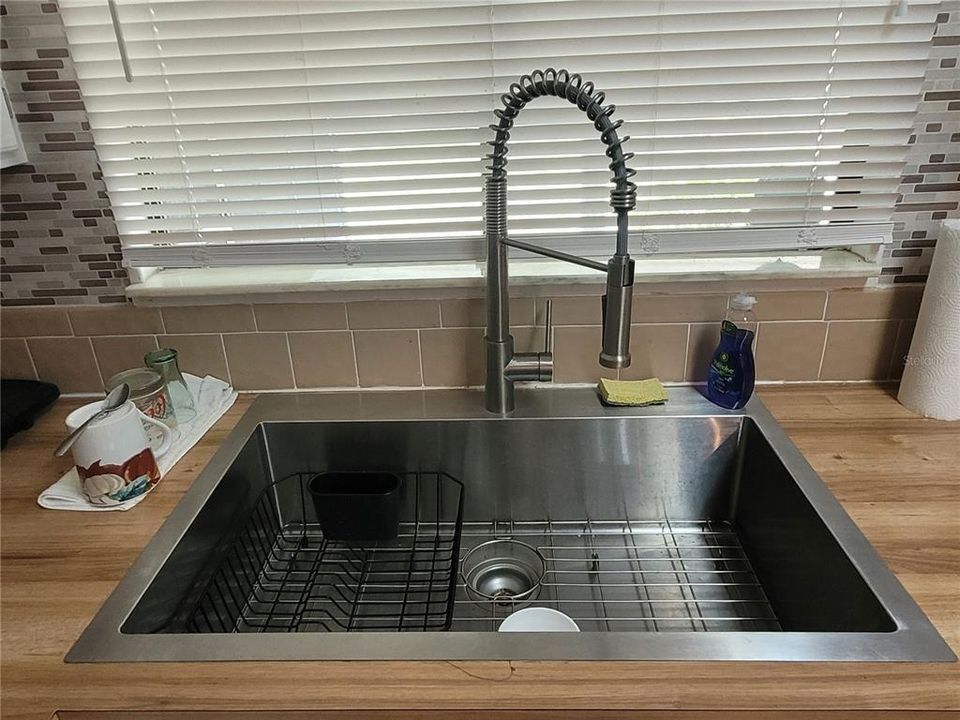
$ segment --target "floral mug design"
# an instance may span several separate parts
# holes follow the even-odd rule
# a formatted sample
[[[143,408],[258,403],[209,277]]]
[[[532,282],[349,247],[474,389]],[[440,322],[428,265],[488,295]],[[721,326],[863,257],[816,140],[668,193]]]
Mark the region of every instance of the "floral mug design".
[[[146,493],[158,483],[161,475],[156,458],[168,452],[173,440],[172,431],[165,425],[143,414],[130,400],[117,410],[89,425],[73,447],[73,456],[84,494],[91,503],[98,505],[117,505]],[[66,424],[71,431],[101,409],[102,402],[97,402],[78,408],[67,417]],[[143,423],[155,424],[160,432],[161,441],[155,452],[151,447]]]

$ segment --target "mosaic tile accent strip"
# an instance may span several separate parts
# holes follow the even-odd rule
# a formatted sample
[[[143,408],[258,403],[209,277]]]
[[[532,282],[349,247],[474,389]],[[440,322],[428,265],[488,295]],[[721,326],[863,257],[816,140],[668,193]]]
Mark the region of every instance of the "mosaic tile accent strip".
[[[900,197],[894,213],[894,244],[885,248],[881,266],[880,284],[922,282],[927,277],[941,222],[946,217],[960,217],[960,102],[960,0],[946,0],[938,17],[928,66],[922,88],[923,97],[920,103],[899,190]]]
[[[0,4],[0,65],[15,110],[29,163],[2,170],[0,193],[2,209],[0,239],[0,301],[4,305],[98,304],[125,302],[126,271],[122,268],[120,244],[69,52],[57,3],[28,0],[11,0]]]

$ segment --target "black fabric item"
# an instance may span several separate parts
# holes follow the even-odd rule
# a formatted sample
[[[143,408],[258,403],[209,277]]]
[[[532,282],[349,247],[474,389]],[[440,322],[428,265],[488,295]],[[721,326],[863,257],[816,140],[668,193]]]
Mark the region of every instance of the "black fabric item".
[[[0,383],[0,448],[5,447],[10,437],[18,432],[32,427],[35,419],[59,397],[60,391],[56,385],[44,382],[28,380],[10,380],[2,379]]]

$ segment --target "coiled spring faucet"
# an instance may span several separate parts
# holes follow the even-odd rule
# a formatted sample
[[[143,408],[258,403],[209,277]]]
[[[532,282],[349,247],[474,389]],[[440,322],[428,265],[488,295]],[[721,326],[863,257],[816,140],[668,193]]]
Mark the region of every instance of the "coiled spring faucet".
[[[486,407],[491,413],[506,414],[514,410],[514,381],[550,381],[553,373],[552,356],[548,347],[543,353],[515,353],[509,328],[507,246],[588,267],[606,273],[606,292],[602,300],[602,346],[598,362],[605,367],[621,368],[630,366],[629,346],[634,262],[628,254],[628,213],[636,205],[636,185],[629,180],[636,172],[625,165],[634,155],[621,149],[629,137],[619,138],[617,131],[624,121],[611,119],[616,107],[611,104],[604,106],[605,94],[579,75],[549,68],[520,77],[501,98],[504,108],[495,110],[498,122],[489,126],[494,132],[484,188],[485,202],[484,224],[487,247],[487,323],[485,340],[486,350]],[[613,174],[610,203],[617,216],[616,252],[606,264],[513,239],[507,234],[507,144],[514,121],[526,104],[534,98],[549,95],[567,100],[582,110],[600,133]]]

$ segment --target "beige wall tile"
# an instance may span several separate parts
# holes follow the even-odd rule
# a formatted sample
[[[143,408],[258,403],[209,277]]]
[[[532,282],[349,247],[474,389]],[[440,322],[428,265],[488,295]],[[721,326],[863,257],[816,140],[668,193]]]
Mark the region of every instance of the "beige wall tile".
[[[66,310],[62,308],[6,307],[0,309],[0,335],[10,337],[72,336]]]
[[[327,332],[295,332],[288,335],[293,366],[297,387],[303,388],[356,386],[358,382],[354,355],[352,334],[348,331],[329,331]]]
[[[468,299],[448,299],[440,301],[441,314],[443,327],[457,328],[472,327],[486,327],[486,303],[484,298],[470,298]],[[509,305],[510,321],[512,325],[528,325],[534,323],[534,300],[530,298],[512,298]]]
[[[758,301],[755,306],[754,311],[758,321],[773,320],[822,320],[827,297],[826,291],[791,291],[785,292],[753,293]]]
[[[36,380],[37,376],[33,366],[25,340],[18,338],[7,338],[0,341],[0,377],[7,379],[21,379]]]
[[[566,327],[562,326],[555,329],[554,338],[554,378],[556,382],[596,382],[600,377],[617,378],[617,371],[600,366],[598,359],[601,347],[601,330],[599,326]]]
[[[706,382],[710,362],[719,342],[720,334],[720,325],[717,321],[709,323],[695,323],[690,325],[686,362],[685,380],[689,382],[696,382],[701,383]]]
[[[912,319],[917,317],[922,296],[923,286],[900,286],[887,289],[847,289],[830,291],[826,311],[826,320],[860,319]]]
[[[357,357],[359,384],[364,387],[383,386],[418,386],[422,385],[418,335],[416,330],[383,330],[379,331],[358,331],[353,334]]]
[[[256,329],[252,307],[248,305],[217,305],[213,306],[169,307],[161,309],[166,332],[171,334],[190,333],[217,333],[253,331]]]
[[[636,324],[657,323],[678,323],[716,321],[722,320],[726,311],[727,295],[710,294],[706,295],[634,295],[631,320]]]
[[[92,338],[94,352],[100,369],[101,375],[105,383],[115,374],[122,371],[134,368],[145,367],[144,356],[147,352],[158,348],[156,338],[152,335],[134,336],[102,337]]]
[[[207,334],[205,335],[161,335],[157,338],[159,347],[166,347],[175,349],[178,353],[178,364],[182,372],[186,372],[201,377],[209,375],[225,381],[230,380],[220,334]]]
[[[458,387],[479,385],[484,382],[485,362],[484,330],[477,328],[465,329],[427,329],[421,331],[421,342],[423,377],[424,385],[431,386]]]
[[[599,296],[585,296],[581,297],[561,297],[553,298],[553,322],[555,326],[568,325],[598,326],[602,320],[601,300]],[[542,317],[542,312],[538,312],[539,316]],[[543,305],[542,300],[538,305]]]
[[[761,322],[756,341],[756,376],[758,380],[783,380],[788,381],[817,380],[825,341],[827,324],[822,322]]]
[[[239,390],[257,390],[293,388],[294,384],[286,333],[242,333],[225,335],[223,339],[232,382],[233,386]]]
[[[515,352],[539,352],[544,349],[545,331],[542,326],[515,326],[511,328],[511,333],[514,338],[514,348]]]
[[[74,332],[77,336],[120,335],[137,335],[158,334],[164,331],[159,310],[155,308],[144,308],[118,304],[100,307],[94,306],[73,307],[68,312]]]
[[[368,301],[347,303],[347,310],[349,325],[351,329],[387,329],[440,327],[440,315],[439,302],[432,300],[401,300],[399,301]]]
[[[894,319],[885,321],[863,321],[831,322],[829,326],[820,380],[882,380],[888,377],[899,325]]]
[[[642,379],[656,377],[663,381],[683,381],[685,374],[685,363],[687,339],[687,324],[665,325],[634,325],[631,329],[631,367],[620,370],[620,378],[627,380]]]
[[[280,304],[266,304],[253,306],[259,331],[296,331],[319,330],[338,330],[347,328],[345,303],[282,303]]]
[[[103,392],[103,386],[89,338],[32,338],[27,341],[40,380],[55,383],[62,392]]]
[[[704,322],[721,321],[726,313],[728,296],[719,294],[697,295],[634,295],[631,319],[637,324]],[[757,296],[759,301],[756,310],[758,319],[821,319],[826,299],[826,291],[798,291],[778,293],[762,293]],[[568,297],[554,299],[554,322],[558,325],[586,325],[599,324],[601,316],[600,298],[595,297]]]
[[[890,375],[891,379],[901,379],[910,349],[911,343],[916,323],[916,320],[901,320],[891,362]]]

